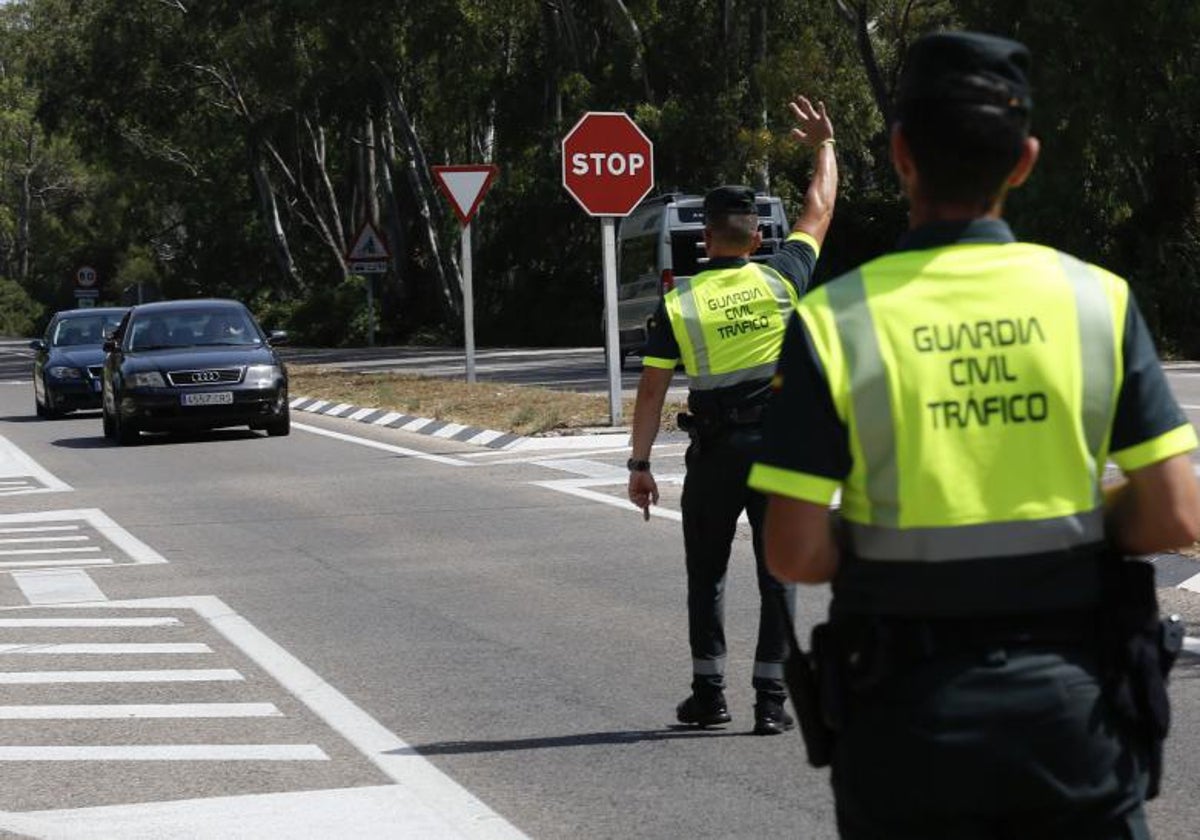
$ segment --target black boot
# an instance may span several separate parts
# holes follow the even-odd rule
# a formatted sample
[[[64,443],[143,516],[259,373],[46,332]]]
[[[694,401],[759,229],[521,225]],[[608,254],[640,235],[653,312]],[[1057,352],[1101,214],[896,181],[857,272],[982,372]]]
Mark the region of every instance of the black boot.
[[[723,693],[719,691],[696,691],[677,706],[676,711],[677,720],[681,723],[702,728],[730,723],[731,719]]]
[[[755,725],[753,731],[755,735],[776,735],[791,729],[794,725],[794,719],[785,711],[783,698],[768,693],[758,692],[755,708]]]

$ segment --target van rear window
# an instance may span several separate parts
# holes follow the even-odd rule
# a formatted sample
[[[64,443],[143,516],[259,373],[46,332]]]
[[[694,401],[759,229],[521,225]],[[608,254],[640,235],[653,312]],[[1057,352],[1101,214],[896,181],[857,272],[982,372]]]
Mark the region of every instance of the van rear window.
[[[704,215],[702,206],[696,206],[694,207],[678,207],[677,210],[680,222],[684,224],[702,224],[704,221]],[[772,204],[768,202],[760,202],[756,204],[759,217],[768,220],[772,215]]]
[[[691,231],[674,231],[671,235],[672,261],[673,272],[676,277],[687,277],[696,274],[700,269],[700,259],[705,256],[702,231],[698,230]]]

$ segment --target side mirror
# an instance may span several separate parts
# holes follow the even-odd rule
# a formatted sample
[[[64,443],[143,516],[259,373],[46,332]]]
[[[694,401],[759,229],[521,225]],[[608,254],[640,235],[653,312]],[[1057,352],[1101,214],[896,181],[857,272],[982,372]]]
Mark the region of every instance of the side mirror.
[[[30,341],[28,346],[35,351],[41,352],[47,349],[47,343],[42,339],[35,339]]]
[[[283,330],[272,330],[269,335],[267,343],[272,346],[284,345],[288,343],[288,333]]]
[[[105,353],[114,352],[117,348],[117,342],[113,338],[109,337],[104,340],[102,347]]]

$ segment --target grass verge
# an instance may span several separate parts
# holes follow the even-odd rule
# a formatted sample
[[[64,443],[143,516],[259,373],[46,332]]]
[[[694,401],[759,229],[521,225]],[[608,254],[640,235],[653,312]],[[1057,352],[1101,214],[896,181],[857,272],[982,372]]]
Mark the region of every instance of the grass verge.
[[[293,365],[288,366],[290,394],[369,408],[377,408],[525,436],[578,434],[585,429],[610,426],[609,397],[493,382],[465,382],[394,373],[355,373],[314,365]],[[683,401],[668,399],[663,409],[663,429],[676,429],[676,415],[686,407]],[[624,400],[621,417],[626,426],[633,420],[633,400]]]

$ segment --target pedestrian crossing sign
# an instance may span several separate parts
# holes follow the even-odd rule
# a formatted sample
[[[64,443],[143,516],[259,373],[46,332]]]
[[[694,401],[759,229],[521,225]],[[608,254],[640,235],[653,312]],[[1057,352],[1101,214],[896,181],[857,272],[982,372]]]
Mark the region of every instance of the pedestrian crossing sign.
[[[383,239],[370,223],[366,221],[361,228],[347,254],[347,260],[352,263],[359,262],[367,262],[371,263],[389,259],[390,254]]]

